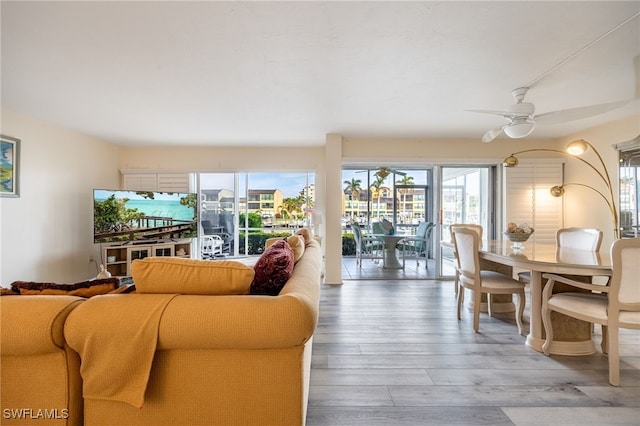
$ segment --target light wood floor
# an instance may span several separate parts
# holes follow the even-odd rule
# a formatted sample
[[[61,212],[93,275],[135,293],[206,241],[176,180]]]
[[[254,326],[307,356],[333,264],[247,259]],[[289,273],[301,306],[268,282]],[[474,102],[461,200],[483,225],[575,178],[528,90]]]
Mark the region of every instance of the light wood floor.
[[[314,339],[307,426],[447,425],[640,425],[640,331],[623,331],[621,335],[621,386],[616,388],[608,384],[607,358],[602,353],[579,357],[545,356],[525,346],[525,337],[519,335],[512,314],[501,314],[493,319],[482,313],[479,334],[472,331],[472,313],[465,308],[461,322],[456,319],[453,283],[449,281],[376,279],[347,281],[341,286],[322,285],[319,324]],[[600,340],[598,325],[593,339]],[[528,312],[525,327],[528,333]]]
[[[377,263],[370,259],[364,259],[361,266],[357,266],[355,257],[342,257],[342,277],[346,280],[358,280],[362,279],[375,280],[396,280],[419,279],[435,279],[435,259],[429,259],[429,269],[425,268],[425,259],[420,259],[419,265],[414,258],[406,260],[404,269],[385,269],[381,267],[381,261]],[[453,268],[449,272],[453,276]]]

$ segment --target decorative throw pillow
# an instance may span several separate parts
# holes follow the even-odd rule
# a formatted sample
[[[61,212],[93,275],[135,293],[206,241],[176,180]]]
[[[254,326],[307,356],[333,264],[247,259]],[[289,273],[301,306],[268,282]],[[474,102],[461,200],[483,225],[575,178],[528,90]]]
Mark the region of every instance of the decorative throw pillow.
[[[255,276],[251,285],[251,294],[266,295],[278,295],[290,277],[294,267],[294,256],[292,248],[286,240],[282,239],[272,244],[260,257],[254,268],[255,272]]]
[[[215,261],[177,258],[150,257],[142,260],[136,260],[131,264],[133,280],[138,294],[145,293],[159,293],[201,295],[236,295],[249,294],[250,287],[254,276],[254,269],[239,262],[223,260]]]
[[[304,237],[301,235],[297,234],[287,238],[287,241],[291,247],[294,255],[294,262],[298,262],[303,255],[305,250],[306,245]]]
[[[302,235],[297,234],[286,238],[282,237],[276,237],[270,238],[265,241],[265,249],[267,249],[274,243],[279,240],[286,239],[293,251],[294,255],[294,262],[297,263],[300,259],[304,253],[305,247],[305,241]]]
[[[18,295],[20,294],[19,292],[9,288],[1,287],[0,288],[0,296],[14,295]]]
[[[313,233],[311,229],[307,228],[302,228],[296,232],[296,235],[302,235],[305,241],[305,244],[308,244],[313,238]]]
[[[62,284],[46,282],[34,282],[16,281],[11,284],[12,290],[17,292],[22,295],[70,295],[88,298],[92,296],[110,293],[120,288],[120,279],[116,277],[110,278],[98,279],[71,284]]]

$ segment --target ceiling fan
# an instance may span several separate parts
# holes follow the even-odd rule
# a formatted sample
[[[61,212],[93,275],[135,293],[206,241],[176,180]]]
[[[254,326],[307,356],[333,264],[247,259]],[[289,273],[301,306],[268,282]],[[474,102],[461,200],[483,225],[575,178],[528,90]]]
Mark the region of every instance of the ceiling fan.
[[[483,135],[482,142],[490,142],[503,133],[512,138],[523,138],[531,134],[537,123],[556,124],[590,117],[614,110],[632,101],[628,100],[555,111],[535,115],[535,107],[532,103],[524,102],[525,96],[530,88],[557,69],[631,21],[640,16],[640,12],[633,15],[578,50],[526,85],[511,91],[516,103],[511,105],[508,109],[503,111],[489,110],[467,110],[471,112],[500,115],[507,119],[508,123],[500,127],[491,129]],[[637,64],[636,60],[636,73],[638,73]],[[637,86],[636,91],[640,90]]]
[[[539,114],[535,114],[535,107],[533,103],[523,102],[529,87],[520,87],[513,90],[512,93],[516,103],[512,104],[507,110],[466,110],[471,112],[500,115],[509,121],[503,126],[491,129],[484,134],[481,141],[486,143],[490,142],[504,132],[509,138],[523,138],[531,134],[537,123],[555,124],[556,123],[566,122],[602,114],[620,107],[629,102],[628,100],[555,111]]]
[[[404,176],[406,175],[406,173],[398,170],[392,169],[388,167],[378,167],[375,172],[374,175],[379,177],[383,179],[385,178],[389,175],[393,173],[397,175]],[[365,170],[361,171],[359,172],[365,172]]]

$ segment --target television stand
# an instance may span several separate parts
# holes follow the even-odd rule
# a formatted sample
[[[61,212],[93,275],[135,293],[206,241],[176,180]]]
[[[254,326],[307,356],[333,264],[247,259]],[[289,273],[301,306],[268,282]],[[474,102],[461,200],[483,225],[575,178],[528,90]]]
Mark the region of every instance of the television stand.
[[[149,257],[170,257],[191,258],[192,248],[192,239],[182,239],[184,240],[166,241],[150,241],[128,242],[122,245],[108,246],[102,248],[102,260],[105,267],[113,276],[131,276],[131,262],[138,259],[143,259]]]

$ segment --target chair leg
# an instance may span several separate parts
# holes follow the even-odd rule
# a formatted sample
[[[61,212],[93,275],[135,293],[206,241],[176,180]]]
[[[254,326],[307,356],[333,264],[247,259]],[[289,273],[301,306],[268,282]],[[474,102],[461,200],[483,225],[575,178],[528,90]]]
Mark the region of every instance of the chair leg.
[[[541,313],[544,331],[545,331],[546,337],[545,341],[542,346],[543,353],[548,356],[550,353],[550,348],[553,338],[553,330],[551,318],[551,311],[549,308],[546,300],[543,300],[542,311]]]
[[[618,331],[618,327],[614,326],[615,327],[608,326],[607,328],[608,340],[607,338],[608,346],[609,380],[610,384],[614,386],[619,386],[620,379],[619,364]]]
[[[602,338],[601,347],[604,354],[608,354],[608,349],[609,345],[608,338],[608,327],[604,325],[602,325]]]
[[[460,288],[457,299],[457,316],[459,321],[461,318],[461,308],[463,300],[464,290],[463,286],[462,288],[461,286]]]
[[[491,317],[492,317],[492,295],[491,293],[487,293],[487,306],[488,316]]]
[[[473,327],[475,332],[479,331],[480,306],[481,302],[481,298],[482,292],[477,288],[473,291],[474,293],[474,310],[473,314],[474,316]]]
[[[516,311],[516,321],[518,328],[518,332],[521,336],[523,334],[523,330],[522,319],[525,306],[525,297],[524,290],[520,291],[522,292],[517,293],[518,303]]]
[[[455,274],[454,282],[455,290],[455,294],[458,294],[459,290],[459,275],[457,271]]]

